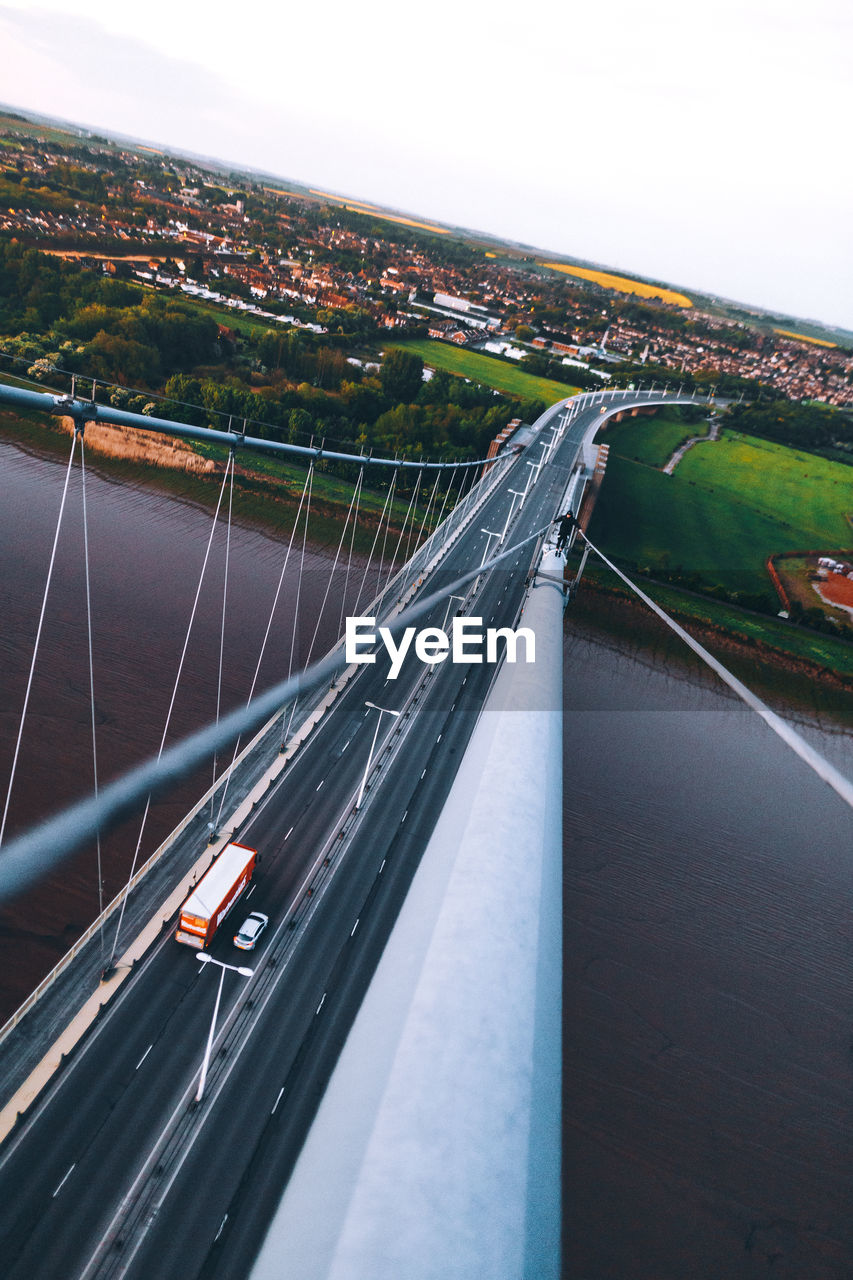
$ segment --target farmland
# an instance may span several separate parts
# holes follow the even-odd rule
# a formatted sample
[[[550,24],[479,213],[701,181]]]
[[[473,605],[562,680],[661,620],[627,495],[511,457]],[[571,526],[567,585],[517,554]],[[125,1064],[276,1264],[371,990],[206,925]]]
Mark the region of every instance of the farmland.
[[[437,341],[420,339],[399,342],[394,345],[420,355],[426,365],[438,369],[443,369],[504,393],[526,399],[539,399],[551,404],[577,392],[578,388],[548,379],[534,376],[503,361]]]
[[[671,477],[613,451],[589,535],[615,556],[655,573],[665,571],[704,589],[718,587],[750,597],[761,597],[769,608],[776,599],[764,566],[769,555],[799,549],[839,551],[853,544],[853,532],[846,518],[851,508],[849,467],[759,439],[726,431],[718,443],[698,446],[689,452]]]
[[[615,274],[594,269],[578,267],[563,263],[543,262],[542,267],[576,277],[615,291],[632,294],[649,299],[657,299],[667,303],[690,309],[694,304],[690,298],[680,292]]]

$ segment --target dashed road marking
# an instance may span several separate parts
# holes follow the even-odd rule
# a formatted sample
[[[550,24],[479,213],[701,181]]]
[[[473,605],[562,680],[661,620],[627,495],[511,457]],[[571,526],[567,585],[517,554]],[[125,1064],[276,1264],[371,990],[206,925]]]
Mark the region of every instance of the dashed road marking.
[[[135,1070],[138,1070],[150,1052],[153,1047],[153,1043],[148,1046],[136,1066]]]
[[[76,1166],[76,1161],[70,1167],[52,1194],[52,1198],[55,1198],[73,1171]]]

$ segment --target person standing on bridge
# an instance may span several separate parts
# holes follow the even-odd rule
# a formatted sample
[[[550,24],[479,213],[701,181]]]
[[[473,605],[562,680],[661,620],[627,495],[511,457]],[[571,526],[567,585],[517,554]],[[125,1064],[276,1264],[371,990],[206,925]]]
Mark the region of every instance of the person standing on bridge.
[[[572,511],[570,509],[560,520],[559,525],[557,543],[557,550],[563,552],[573,529],[577,527],[577,521]]]

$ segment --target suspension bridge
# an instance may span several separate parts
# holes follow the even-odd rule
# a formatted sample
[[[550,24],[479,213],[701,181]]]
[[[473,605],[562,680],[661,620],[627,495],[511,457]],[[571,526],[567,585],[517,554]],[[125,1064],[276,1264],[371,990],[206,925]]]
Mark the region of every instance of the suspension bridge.
[[[15,895],[129,813],[142,815],[125,885],[71,952],[1,1031],[0,1239],[9,1277],[270,1276],[432,1275],[475,1275],[487,1251],[489,1276],[557,1276],[559,1267],[561,625],[566,586],[552,531],[556,515],[578,511],[598,465],[597,429],[611,415],[695,399],[658,392],[590,392],[552,407],[532,427],[523,448],[461,465],[374,458],[143,418],[75,397],[0,387],[0,401],[67,415],[75,426],[68,471],[90,421],[107,421],[224,443],[230,448],[216,514],[229,509],[235,449],[299,454],[308,468],[282,567],[303,556],[315,467],[324,458],[356,468],[351,498],[303,670],[294,671],[296,615],[283,647],[290,663],[280,682],[259,694],[255,678],[246,705],[170,747],[166,722],[157,756],[0,849],[0,896]],[[263,851],[250,902],[272,921],[244,976],[223,973],[214,1023],[212,974],[172,937],[179,905],[213,859],[233,838]],[[313,652],[327,609],[341,634],[345,615],[367,614],[398,638],[411,625],[443,629],[452,618],[478,618],[493,628],[530,627],[538,644],[535,664],[425,663],[409,656],[392,682],[387,653],[366,666],[348,662],[342,637],[317,661]],[[153,797],[215,756],[228,762],[171,837],[154,852],[145,850],[145,816]],[[393,476],[365,570],[354,570],[352,548],[366,474],[382,467]],[[851,785],[717,663],[715,670],[850,804]],[[399,533],[387,532],[396,478],[406,470],[413,480]],[[209,1033],[213,1051],[203,1099],[196,1098],[202,1050]],[[212,959],[233,963],[230,937],[213,939]],[[3,826],[14,798],[14,765],[5,801]]]

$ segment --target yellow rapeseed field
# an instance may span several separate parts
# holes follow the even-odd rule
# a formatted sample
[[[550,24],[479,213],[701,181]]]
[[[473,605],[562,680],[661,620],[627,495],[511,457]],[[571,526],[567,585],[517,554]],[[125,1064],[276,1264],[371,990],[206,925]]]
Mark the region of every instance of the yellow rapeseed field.
[[[836,343],[826,340],[820,339],[799,333],[778,328],[773,331],[781,336],[829,348],[833,348],[838,347]]]
[[[656,298],[668,303],[683,307],[693,307],[692,300],[682,293],[605,272],[573,266],[561,263],[545,262],[542,266],[570,275],[585,279],[609,289],[638,295],[647,298]]]
[[[343,204],[350,207],[373,211],[378,211],[378,207],[368,203],[354,200],[315,189],[309,189],[311,194]]]
[[[447,229],[433,224],[414,220],[381,212],[377,207],[364,202],[356,201],[316,190],[310,189],[311,194],[334,201],[345,208],[350,208],[357,212],[368,213],[377,218],[395,223],[426,230],[439,234],[450,234]]]

